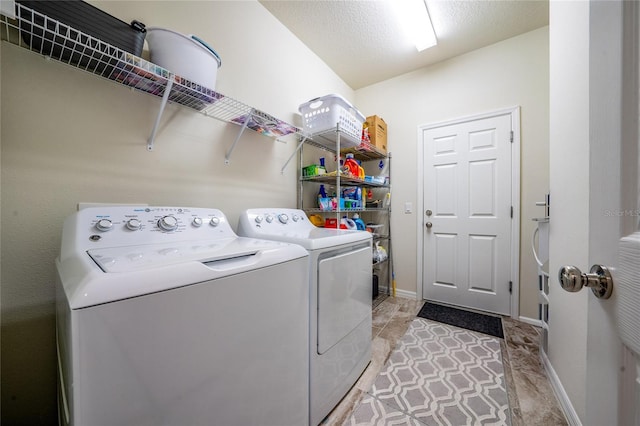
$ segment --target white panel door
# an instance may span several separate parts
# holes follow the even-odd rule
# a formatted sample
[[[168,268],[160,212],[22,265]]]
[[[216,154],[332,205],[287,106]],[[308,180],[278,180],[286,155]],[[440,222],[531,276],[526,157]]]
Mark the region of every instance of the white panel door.
[[[429,300],[498,313],[510,314],[510,304],[512,193],[512,118],[509,112],[500,115],[424,129],[422,133],[424,174],[423,297]]]

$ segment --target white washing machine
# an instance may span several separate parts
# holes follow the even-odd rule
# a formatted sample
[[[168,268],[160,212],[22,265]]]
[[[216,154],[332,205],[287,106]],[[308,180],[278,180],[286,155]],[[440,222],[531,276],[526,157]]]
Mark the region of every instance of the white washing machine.
[[[106,206],[86,208],[72,215],[64,223],[60,256],[57,260],[57,332],[60,414],[62,424],[99,426],[104,425],[252,425],[295,426],[308,424],[308,297],[308,253],[298,245],[237,237],[221,210],[203,208]]]
[[[299,244],[309,252],[310,272],[309,278],[310,298],[310,425],[317,425],[325,418],[355,383],[371,360],[372,324],[372,238],[369,232],[319,228],[313,225],[302,210],[264,208],[247,210],[241,214],[237,231],[239,235]]]

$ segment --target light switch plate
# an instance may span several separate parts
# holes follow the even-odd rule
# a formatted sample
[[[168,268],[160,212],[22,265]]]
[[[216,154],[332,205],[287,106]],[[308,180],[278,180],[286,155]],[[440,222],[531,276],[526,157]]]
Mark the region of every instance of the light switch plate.
[[[405,202],[404,209],[404,213],[407,214],[411,214],[413,209],[412,202]]]

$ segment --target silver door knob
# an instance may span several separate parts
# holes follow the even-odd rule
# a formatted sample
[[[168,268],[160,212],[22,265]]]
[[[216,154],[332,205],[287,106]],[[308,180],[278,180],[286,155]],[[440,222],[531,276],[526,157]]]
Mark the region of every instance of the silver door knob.
[[[591,288],[596,297],[604,299],[608,299],[611,295],[613,288],[613,282],[612,277],[609,271],[606,267],[599,265],[593,265],[590,270],[589,274],[582,273],[577,267],[566,265],[559,270],[558,278],[561,286],[564,290],[571,292],[577,292],[585,286]]]
[[[426,228],[430,229],[433,226],[431,222],[427,222],[426,224]]]

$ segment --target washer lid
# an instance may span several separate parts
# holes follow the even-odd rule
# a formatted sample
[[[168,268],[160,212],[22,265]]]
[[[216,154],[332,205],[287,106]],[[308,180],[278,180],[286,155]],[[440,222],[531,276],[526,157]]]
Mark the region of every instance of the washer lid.
[[[59,258],[56,263],[60,281],[71,309],[79,309],[192,285],[222,278],[254,272],[259,280],[260,269],[299,259],[306,265],[308,253],[305,249],[298,245],[249,238],[235,237],[229,239],[201,240],[95,249],[88,250],[63,260]]]
[[[155,268],[182,262],[195,261],[204,263],[256,254],[260,250],[253,244],[245,244],[249,241],[241,239],[242,243],[238,242],[238,237],[212,240],[200,240],[180,242],[174,242],[159,244],[104,248],[87,250],[87,253],[104,273],[118,273]]]

